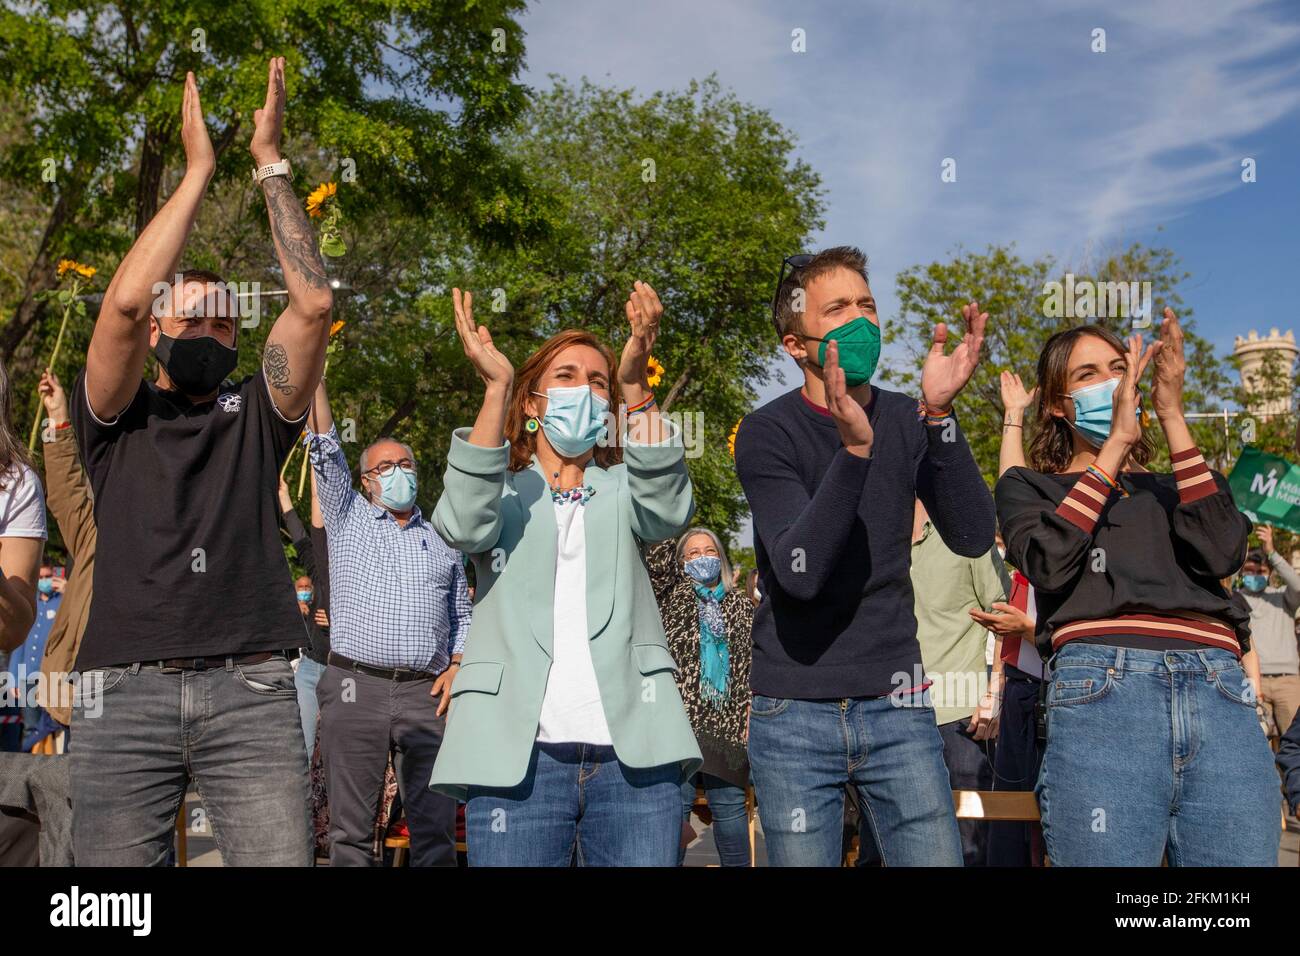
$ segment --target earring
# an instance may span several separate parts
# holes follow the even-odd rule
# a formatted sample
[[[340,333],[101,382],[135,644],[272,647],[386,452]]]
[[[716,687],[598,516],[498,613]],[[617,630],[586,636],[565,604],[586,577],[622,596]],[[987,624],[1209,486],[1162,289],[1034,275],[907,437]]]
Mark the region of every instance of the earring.
[[[534,434],[540,426],[540,424],[537,418],[533,416],[533,418],[528,419],[525,425],[526,431]]]

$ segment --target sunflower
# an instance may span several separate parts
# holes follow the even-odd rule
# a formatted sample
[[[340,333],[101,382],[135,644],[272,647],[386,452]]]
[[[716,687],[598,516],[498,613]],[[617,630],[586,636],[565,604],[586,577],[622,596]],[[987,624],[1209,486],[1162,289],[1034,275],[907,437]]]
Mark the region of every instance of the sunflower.
[[[71,259],[61,259],[57,265],[57,275],[61,278],[71,271],[74,271],[81,276],[88,279],[94,276],[98,270],[94,267],[83,264]]]
[[[735,443],[739,427],[743,418],[735,423],[728,437],[728,447],[730,455],[734,460],[735,454]]]
[[[323,183],[307,197],[306,210],[310,216],[318,218],[322,216],[325,203],[336,195],[337,186],[334,182]]]
[[[653,387],[658,385],[662,381],[664,368],[660,362],[651,355],[648,362],[647,371],[648,377],[647,382],[648,386]]]

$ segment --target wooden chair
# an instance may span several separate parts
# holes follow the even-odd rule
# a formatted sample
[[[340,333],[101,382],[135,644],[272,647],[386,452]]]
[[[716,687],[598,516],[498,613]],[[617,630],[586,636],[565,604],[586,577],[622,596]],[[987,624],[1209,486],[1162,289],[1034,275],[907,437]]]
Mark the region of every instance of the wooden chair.
[[[390,835],[385,838],[384,843],[385,847],[394,850],[392,867],[400,867],[405,865],[406,858],[409,853],[410,841],[409,836],[400,836]],[[461,848],[458,843],[458,850]]]
[[[956,819],[1020,822],[1040,822],[1040,811],[1033,791],[992,791],[954,790],[953,795]],[[1043,852],[1043,866],[1050,866],[1050,861]]]

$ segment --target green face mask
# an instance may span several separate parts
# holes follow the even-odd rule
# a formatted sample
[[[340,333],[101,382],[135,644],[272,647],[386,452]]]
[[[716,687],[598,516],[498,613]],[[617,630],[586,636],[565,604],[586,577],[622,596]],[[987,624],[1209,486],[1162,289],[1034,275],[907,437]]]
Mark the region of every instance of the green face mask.
[[[821,343],[818,352],[818,361],[821,367],[825,368],[827,343],[834,340],[838,346],[840,367],[844,371],[846,386],[852,387],[868,383],[876,370],[881,350],[881,333],[879,327],[864,316],[860,316],[834,329],[824,338],[807,337]]]

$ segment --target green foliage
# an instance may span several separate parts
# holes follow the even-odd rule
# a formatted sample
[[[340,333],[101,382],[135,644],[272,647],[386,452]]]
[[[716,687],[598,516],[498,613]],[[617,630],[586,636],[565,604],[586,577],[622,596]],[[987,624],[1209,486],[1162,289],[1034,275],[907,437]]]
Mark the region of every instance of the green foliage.
[[[466,256],[460,281],[476,290],[476,316],[517,366],[545,337],[570,326],[594,330],[619,354],[629,333],[624,304],[636,279],[648,281],[661,295],[666,311],[653,355],[665,366],[664,380],[654,389],[662,411],[703,415],[703,454],[689,461],[697,502],[697,521],[725,536],[733,534],[746,510],[726,443],[732,427],[753,404],[777,346],[768,305],[781,260],[821,227],[822,203],[819,177],[804,163],[793,158],[793,139],[765,112],[742,103],[711,78],[678,92],[661,92],[639,100],[632,92],[559,82],[539,96],[505,141],[506,153],[534,174],[537,190],[545,195],[552,228],[544,241]],[[504,312],[491,312],[493,289],[505,292]]]
[[[16,262],[29,280],[0,283],[6,325],[0,327],[0,349],[20,389],[34,388],[36,364],[50,330],[35,295],[53,285],[53,261],[66,254],[111,272],[182,169],[179,112],[186,70],[195,71],[219,165],[210,192],[241,186],[249,179],[252,113],[264,100],[268,57],[287,56],[287,135],[298,144],[311,143],[307,154],[286,149],[308,190],[316,177],[347,181],[353,216],[398,209],[411,218],[454,216],[477,242],[508,244],[537,235],[544,226],[521,169],[502,154],[494,135],[524,108],[527,90],[514,79],[523,62],[522,32],[514,19],[524,8],[523,0],[479,0],[470,4],[433,4],[412,0],[300,0],[288,4],[263,0],[234,4],[206,0],[161,0],[144,5],[48,1],[0,8],[0,102],[18,122],[0,122],[0,186],[36,201],[0,205],[0,218],[21,217],[20,230],[0,234],[0,263]],[[239,256],[242,235],[227,235],[224,259],[246,278],[258,278],[266,259]],[[504,30],[505,51],[493,51],[493,30]],[[238,217],[222,224],[227,230],[248,220]],[[259,201],[251,218],[266,220]]]
[[[1037,361],[1044,343],[1055,332],[1093,321],[1104,324],[1122,337],[1140,330],[1150,341],[1165,305],[1174,309],[1185,331],[1187,370],[1184,404],[1188,411],[1217,410],[1232,390],[1210,343],[1196,333],[1191,308],[1184,307],[1178,289],[1189,274],[1181,271],[1171,250],[1134,245],[1091,266],[1063,269],[1049,256],[1026,262],[1011,247],[991,246],[982,253],[959,251],[954,260],[907,268],[896,278],[900,302],[899,321],[885,325],[884,342],[902,344],[906,359],[883,370],[885,380],[919,395],[920,371],[937,322],[947,322],[954,336],[962,331],[960,305],[975,298],[989,317],[981,363],[956,402],[962,428],[989,484],[996,480],[1004,410],[998,377],[1004,369],[1019,374],[1027,390],[1034,387]],[[1054,280],[1062,283],[1067,272],[1073,273],[1076,282],[1151,282],[1152,326],[1135,330],[1131,318],[1088,319],[1048,315],[1046,283]],[[1151,423],[1159,449],[1151,468],[1168,470],[1168,452],[1153,416]],[[1214,424],[1193,424],[1194,435],[1212,449]],[[1026,447],[1031,434],[1032,406],[1026,417]]]

